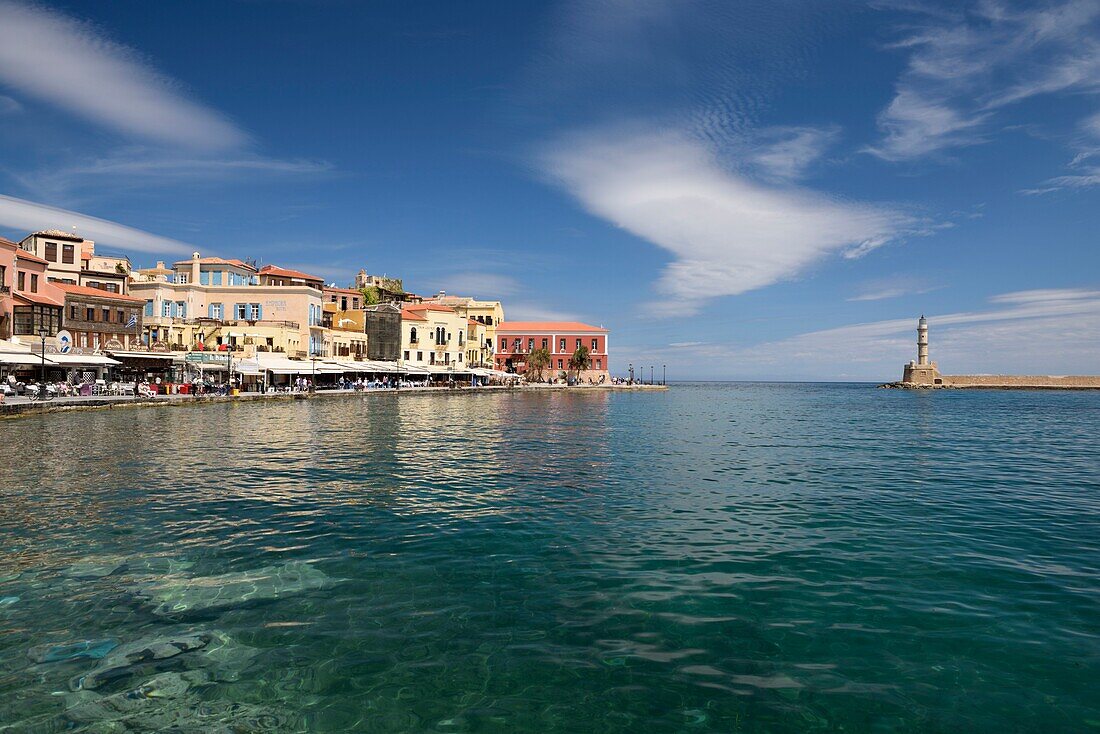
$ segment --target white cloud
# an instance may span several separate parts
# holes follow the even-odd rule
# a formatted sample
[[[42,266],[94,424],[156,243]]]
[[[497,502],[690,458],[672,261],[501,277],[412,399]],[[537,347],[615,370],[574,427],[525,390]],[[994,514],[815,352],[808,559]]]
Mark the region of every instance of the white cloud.
[[[511,302],[504,303],[505,321],[583,321],[582,317],[575,313],[546,307],[540,304],[529,302]]]
[[[896,276],[894,277],[871,280],[862,284],[857,294],[847,299],[849,301],[877,301],[909,295],[918,295],[930,292],[939,288],[922,279],[909,276]]]
[[[246,144],[249,136],[219,113],[187,97],[175,82],[161,75],[129,48],[110,41],[89,24],[39,6],[0,0],[0,80],[11,88],[128,135],[169,143],[197,150],[223,150]]]
[[[844,201],[795,187],[764,185],[723,169],[704,145],[674,132],[627,132],[617,129],[567,137],[548,149],[543,156],[544,167],[591,212],[663,248],[675,256],[657,284],[663,299],[653,310],[664,315],[692,314],[709,298],[743,293],[793,277],[827,256],[845,252],[856,257],[902,234],[914,223],[908,216],[892,208]]]
[[[909,65],[898,82],[895,97],[878,118],[884,140],[867,150],[887,160],[911,159],[949,148],[983,142],[989,131],[988,126],[1001,108],[1040,95],[1064,92],[1094,92],[1100,89],[1100,4],[1093,0],[1067,0],[1034,8],[1017,10],[1005,4],[991,0],[968,9],[946,14],[940,11],[923,15],[915,31],[911,25],[907,36],[892,47],[910,52]]]
[[[68,231],[75,226],[78,234],[101,244],[137,252],[160,253],[186,253],[195,250],[191,245],[102,219],[54,207],[11,197],[0,195],[0,226],[23,231],[36,231],[46,229],[57,229]]]
[[[16,100],[10,97],[4,95],[0,95],[0,116],[4,115],[13,114],[22,111],[22,105]]]
[[[839,134],[839,128],[791,127],[773,127],[757,131],[747,142],[743,152],[755,168],[769,179],[779,181],[793,181],[803,178],[811,166],[820,159],[827,148]]]
[[[286,177],[313,177],[333,174],[334,166],[324,161],[301,159],[274,159],[246,153],[230,156],[190,156],[142,147],[127,147],[104,156],[75,162],[70,160],[46,165],[36,169],[8,173],[29,193],[39,199],[73,198],[73,193],[102,192],[106,186],[113,193],[136,187],[167,186],[189,183],[205,185],[218,184],[253,177],[261,177],[266,181]]]
[[[945,374],[1095,374],[1100,360],[1100,343],[1092,336],[1100,332],[1100,291],[1085,289],[1044,289],[1001,294],[990,299],[991,309],[929,315],[931,355]],[[805,333],[791,338],[738,348],[722,344],[685,345],[665,350],[637,349],[618,344],[615,361],[621,365],[630,360],[669,365],[670,374],[691,378],[890,381],[900,379],[902,365],[915,357],[916,312],[911,317],[873,322]]]
[[[510,296],[520,292],[520,284],[516,279],[509,276],[491,273],[469,272],[459,272],[438,278],[433,281],[431,287],[435,290],[445,290],[449,295],[458,296],[466,296],[486,300],[498,300],[506,296]]]

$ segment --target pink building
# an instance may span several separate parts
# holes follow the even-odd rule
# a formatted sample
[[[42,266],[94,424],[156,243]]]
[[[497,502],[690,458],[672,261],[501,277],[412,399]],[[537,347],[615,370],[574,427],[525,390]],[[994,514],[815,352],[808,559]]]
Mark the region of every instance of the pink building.
[[[56,285],[47,279],[47,261],[21,249],[12,242],[0,238],[0,338],[22,337],[26,340],[31,337],[37,338],[40,329],[45,329],[51,339],[61,328],[64,295]]]
[[[569,360],[579,346],[589,349],[590,369],[580,374],[581,380],[605,378],[609,371],[608,339],[609,333],[607,329],[577,322],[511,322],[505,321],[496,327],[495,343],[496,349],[495,360],[497,369],[522,374],[527,371],[527,355],[536,349],[545,348],[550,352],[551,359],[548,371],[552,376],[569,369]]]

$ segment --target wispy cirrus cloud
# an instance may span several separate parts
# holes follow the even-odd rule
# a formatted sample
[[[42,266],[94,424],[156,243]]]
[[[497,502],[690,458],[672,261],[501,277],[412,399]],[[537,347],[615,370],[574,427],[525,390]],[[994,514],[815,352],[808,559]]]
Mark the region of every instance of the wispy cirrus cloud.
[[[829,255],[844,254],[854,258],[914,229],[915,219],[897,208],[843,200],[789,185],[769,185],[732,172],[718,163],[714,154],[699,142],[676,132],[611,129],[567,136],[543,151],[543,168],[593,213],[667,250],[674,258],[656,285],[663,298],[653,309],[663,315],[695,314],[707,299],[743,293],[794,277]]]
[[[0,195],[0,226],[23,231],[34,231],[46,229],[57,229],[68,231],[74,226],[77,233],[100,244],[137,252],[173,254],[190,252],[194,249],[191,245],[96,217],[11,197]]]
[[[178,83],[161,74],[133,50],[111,40],[92,25],[38,5],[0,0],[0,82],[12,89],[124,134],[200,151],[223,150],[241,147],[249,141],[249,135],[220,113],[189,97]]]
[[[876,301],[912,295],[920,295],[936,290],[942,286],[933,285],[923,278],[904,275],[871,280],[862,284],[857,294],[847,299],[849,301]]]
[[[991,133],[991,127],[1002,108],[1037,96],[1058,93],[1100,91],[1100,4],[1093,0],[1067,0],[1029,7],[993,0],[973,5],[947,5],[880,2],[885,8],[915,13],[916,22],[905,27],[904,36],[890,47],[909,53],[908,66],[898,81],[894,98],[878,117],[883,139],[866,150],[884,159],[894,161],[910,160],[951,148],[982,143]]]
[[[428,280],[428,285],[431,289],[438,291],[442,290],[451,295],[472,297],[482,299],[497,299],[518,294],[522,290],[519,281],[513,277],[497,273],[469,272],[458,272]]]

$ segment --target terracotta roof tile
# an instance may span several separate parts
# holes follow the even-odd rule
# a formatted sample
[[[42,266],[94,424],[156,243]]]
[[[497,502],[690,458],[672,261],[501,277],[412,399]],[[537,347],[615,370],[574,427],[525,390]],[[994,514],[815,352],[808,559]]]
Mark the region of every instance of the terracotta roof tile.
[[[69,294],[91,296],[96,297],[136,303],[145,303],[146,299],[138,297],[116,293],[97,288],[61,283],[53,283],[56,287]]]
[[[608,333],[607,329],[578,322],[517,322],[503,322],[497,326],[497,333],[518,334],[529,332],[538,332],[549,331],[567,333]]]

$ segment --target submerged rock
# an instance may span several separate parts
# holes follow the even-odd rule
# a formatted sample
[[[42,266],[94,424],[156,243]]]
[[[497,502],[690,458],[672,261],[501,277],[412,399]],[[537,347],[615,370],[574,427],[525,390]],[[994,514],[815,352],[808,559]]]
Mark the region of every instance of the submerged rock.
[[[146,713],[162,708],[165,702],[182,697],[194,684],[207,682],[199,672],[192,672],[184,674],[169,672],[155,676],[134,689],[107,696],[84,695],[78,698],[74,697],[72,705],[65,711],[64,717],[75,724],[84,724],[114,721],[127,718],[132,718],[135,714]]]
[[[308,562],[296,561],[280,566],[270,566],[250,571],[229,573],[215,576],[165,579],[148,585],[135,588],[135,593],[153,607],[153,613],[162,616],[180,616],[218,610],[282,598],[312,590],[329,588],[335,581]]]
[[[170,574],[186,570],[193,566],[193,562],[160,556],[147,556],[131,557],[112,555],[106,555],[84,559],[67,567],[62,573],[64,577],[76,580],[98,579],[122,573],[133,574]]]
[[[136,673],[140,667],[151,665],[170,658],[205,647],[213,637],[208,633],[188,633],[154,638],[148,638],[121,646],[102,660],[90,671],[84,675],[74,678],[70,683],[70,689],[75,691],[80,689],[93,690],[107,683]]]
[[[101,659],[118,646],[119,640],[111,638],[95,640],[87,640],[41,645],[30,648],[27,653],[29,658],[36,663],[42,663],[61,662],[82,659]]]

